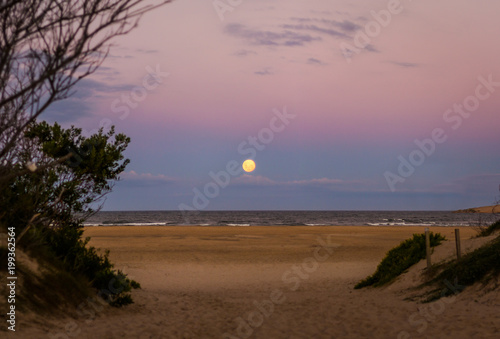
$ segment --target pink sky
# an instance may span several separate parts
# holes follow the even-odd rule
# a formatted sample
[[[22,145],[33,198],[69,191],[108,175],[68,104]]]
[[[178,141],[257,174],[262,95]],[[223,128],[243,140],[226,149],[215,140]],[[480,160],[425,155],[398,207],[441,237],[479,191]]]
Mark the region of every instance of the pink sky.
[[[152,178],[147,175],[168,177],[169,188],[162,193],[148,191],[146,183],[134,192],[125,181],[117,187],[127,194],[157,195],[154,205],[156,209],[175,209],[178,204],[191,201],[192,189],[210,181],[209,172],[222,169],[229,160],[244,160],[237,150],[239,144],[268,125],[275,109],[286,108],[297,116],[257,157],[258,171],[252,174],[264,180],[288,182],[307,180],[323,180],[325,192],[341,196],[350,190],[348,185],[333,185],[332,180],[361,183],[352,186],[352,191],[363,191],[368,195],[383,191],[384,197],[360,208],[400,209],[415,206],[429,209],[429,194],[442,203],[436,209],[458,208],[492,202],[500,177],[498,150],[498,113],[500,106],[500,87],[496,87],[489,97],[455,131],[443,117],[444,112],[474,94],[481,76],[500,81],[500,47],[498,43],[500,2],[454,0],[432,1],[395,1],[246,1],[219,16],[211,0],[178,0],[144,16],[137,30],[118,40],[103,68],[91,78],[103,86],[93,89],[93,97],[75,99],[75,104],[92,106],[92,113],[79,120],[89,130],[98,127],[100,120],[107,119],[134,139],[128,155],[132,161],[130,168],[144,182]],[[435,128],[442,128],[449,138],[392,193],[384,177],[386,170],[397,174],[398,156],[407,157],[415,148],[414,139],[429,138]],[[137,104],[123,120],[110,105],[142,84],[147,66],[169,73],[162,83]],[[342,54],[341,43],[355,45],[356,37],[377,25],[380,31],[370,37],[370,44],[349,60]],[[222,190],[209,209],[246,209],[240,205],[228,202],[236,187]],[[127,208],[138,202],[111,195],[109,209]],[[371,12],[381,13],[389,8],[398,8],[384,27],[378,24]],[[481,193],[467,196],[467,189],[478,176],[488,179]],[[257,199],[272,203],[271,196],[287,195],[277,189],[272,193],[264,189],[253,193]],[[312,191],[303,186],[293,188],[306,199]],[[324,195],[322,208],[337,209],[335,204],[328,205],[328,195]],[[452,187],[443,201],[438,199],[443,187]],[[411,194],[402,200],[397,191]]]

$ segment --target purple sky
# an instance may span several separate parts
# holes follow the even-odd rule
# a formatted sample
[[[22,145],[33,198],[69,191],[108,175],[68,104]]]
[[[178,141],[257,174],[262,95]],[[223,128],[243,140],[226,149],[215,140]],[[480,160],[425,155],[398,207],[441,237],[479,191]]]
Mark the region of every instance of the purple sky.
[[[105,204],[106,210],[249,209],[302,209],[383,210],[418,209],[448,210],[491,204],[500,193],[499,121],[500,99],[500,47],[498,43],[500,2],[483,0],[399,1],[362,0],[358,1],[279,1],[177,0],[145,16],[135,31],[116,40],[110,56],[97,73],[79,83],[75,96],[52,107],[44,119],[81,126],[88,133],[102,125],[114,124],[118,131],[131,136],[132,142],[126,154],[131,163]],[[253,157],[258,167],[250,174],[241,173],[241,163],[248,157]]]

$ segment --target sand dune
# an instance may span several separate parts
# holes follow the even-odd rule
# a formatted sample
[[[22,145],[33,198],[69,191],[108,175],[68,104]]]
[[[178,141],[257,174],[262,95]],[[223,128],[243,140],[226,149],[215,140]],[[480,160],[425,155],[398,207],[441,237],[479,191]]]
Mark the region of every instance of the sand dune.
[[[455,213],[500,213],[500,205],[494,205],[490,206],[486,206],[471,208],[455,211],[457,212]]]
[[[497,337],[500,328],[498,290],[486,293],[473,287],[457,296],[429,304],[421,304],[405,299],[413,294],[409,289],[417,283],[425,263],[419,263],[395,283],[383,288],[354,290],[353,286],[361,279],[372,273],[387,251],[415,233],[423,232],[423,227],[265,227],[96,227],[86,229],[86,235],[92,237],[92,246],[110,249],[110,259],[142,285],[142,289],[132,292],[136,303],[121,309],[106,307],[89,314],[60,320],[48,319],[45,323],[29,328],[24,327],[15,337],[46,338],[481,338]],[[474,233],[473,229],[462,227],[463,251],[477,247],[487,239],[468,240]],[[436,250],[432,260],[439,261],[454,255],[454,243],[450,240]],[[453,227],[436,227],[430,229],[453,239]]]

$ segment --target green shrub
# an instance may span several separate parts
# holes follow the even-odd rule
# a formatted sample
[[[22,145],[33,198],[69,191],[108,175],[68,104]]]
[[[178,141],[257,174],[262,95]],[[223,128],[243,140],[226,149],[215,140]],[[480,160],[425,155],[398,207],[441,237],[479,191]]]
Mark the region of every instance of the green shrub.
[[[399,245],[388,252],[385,257],[378,266],[374,274],[361,281],[355,285],[355,289],[357,289],[368,286],[381,286],[391,281],[408,269],[410,267],[422,259],[426,258],[425,239],[425,234],[414,234],[413,237],[404,241]],[[435,234],[430,231],[430,244],[432,248],[440,244],[445,238],[440,233]]]
[[[58,259],[62,261],[66,269],[78,275],[82,275],[88,279],[91,285],[99,291],[98,294],[105,295],[108,302],[113,306],[122,306],[133,302],[131,296],[127,293],[134,289],[140,288],[140,284],[127,278],[126,274],[118,270],[113,269],[113,264],[111,264],[108,257],[110,251],[107,251],[103,254],[99,254],[95,248],[88,245],[90,238],[82,239],[83,233],[83,228],[75,225],[69,225],[54,230],[48,229],[45,233],[45,239],[51,250]]]
[[[486,229],[482,229],[479,233],[478,236],[488,236],[495,232],[495,231],[500,230],[500,220],[498,220],[498,221],[492,224],[488,227]]]
[[[81,223],[98,209],[104,196],[112,190],[113,184],[129,163],[129,159],[125,159],[123,154],[131,139],[123,134],[115,134],[113,125],[106,133],[102,127],[94,134],[88,137],[84,136],[81,129],[72,126],[66,129],[55,123],[51,125],[46,122],[31,122],[24,130],[24,134],[19,136],[20,146],[11,166],[3,169],[19,175],[7,176],[1,184],[0,205],[0,232],[14,226],[19,249],[25,250],[34,257],[61,262],[61,270],[67,270],[69,274],[79,279],[83,277],[107,299],[110,304],[123,305],[131,302],[131,297],[126,293],[140,285],[130,282],[122,272],[114,270],[108,258],[108,253],[99,254],[95,248],[88,246],[89,239],[84,239]],[[36,161],[36,170],[26,172],[25,165]]]

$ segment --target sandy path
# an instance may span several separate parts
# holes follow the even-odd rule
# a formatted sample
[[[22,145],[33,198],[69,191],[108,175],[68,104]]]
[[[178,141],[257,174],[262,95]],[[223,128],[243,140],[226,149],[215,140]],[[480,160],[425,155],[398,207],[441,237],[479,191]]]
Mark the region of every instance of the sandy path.
[[[498,294],[488,294],[481,299],[476,292],[466,292],[445,302],[424,305],[405,300],[409,277],[386,288],[354,290],[353,286],[361,279],[372,273],[387,251],[414,233],[424,232],[422,227],[265,227],[104,227],[88,228],[85,235],[92,237],[91,245],[109,249],[112,262],[142,284],[142,289],[133,292],[135,304],[119,309],[106,308],[97,310],[96,317],[90,314],[41,327],[46,333],[36,330],[40,337],[55,338],[482,338],[494,337],[500,330]],[[453,239],[453,228],[431,228],[449,238]],[[469,238],[475,231],[462,227],[462,239]],[[453,243],[443,245],[443,252],[452,251]]]

